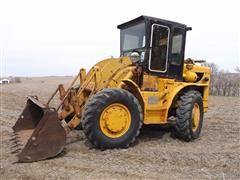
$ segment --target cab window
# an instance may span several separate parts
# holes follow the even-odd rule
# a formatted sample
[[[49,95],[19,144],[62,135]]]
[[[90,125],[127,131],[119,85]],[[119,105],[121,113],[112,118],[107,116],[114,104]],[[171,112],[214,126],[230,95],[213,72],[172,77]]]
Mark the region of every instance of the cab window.
[[[152,25],[152,30],[151,45],[152,45],[150,53],[150,58],[149,69],[152,71],[161,72],[165,72],[167,68],[168,51],[169,39],[169,35],[170,31],[168,27],[166,26],[155,24]]]
[[[171,56],[171,64],[176,65],[180,65],[181,63],[182,52],[183,42],[183,36],[184,30],[180,28],[174,28],[173,33],[172,45]]]

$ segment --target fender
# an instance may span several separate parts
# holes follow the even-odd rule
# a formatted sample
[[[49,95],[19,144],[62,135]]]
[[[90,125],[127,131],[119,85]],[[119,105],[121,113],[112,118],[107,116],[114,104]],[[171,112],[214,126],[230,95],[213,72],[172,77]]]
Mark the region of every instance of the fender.
[[[141,93],[141,89],[139,87],[133,80],[127,79],[123,79],[122,81],[127,87],[132,94],[137,98],[139,102],[142,107],[143,113],[144,111],[144,103],[143,98]]]
[[[208,100],[209,88],[208,84],[204,84],[188,83],[177,83],[178,85],[174,87],[170,93],[169,92],[168,98],[168,102],[167,109],[170,109],[171,105],[172,106],[177,95],[185,90],[194,89],[200,91],[202,95],[203,99],[204,112],[207,112],[208,108]]]

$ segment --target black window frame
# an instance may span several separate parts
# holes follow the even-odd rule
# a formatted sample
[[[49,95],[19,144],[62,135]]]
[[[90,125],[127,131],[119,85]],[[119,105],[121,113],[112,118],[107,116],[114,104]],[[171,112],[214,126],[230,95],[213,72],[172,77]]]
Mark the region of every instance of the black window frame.
[[[167,72],[168,67],[169,55],[170,40],[171,32],[171,28],[169,26],[157,23],[153,23],[151,26],[150,43],[149,53],[148,62],[148,67],[149,71],[157,73],[163,73]],[[164,71],[151,69],[152,52],[153,42],[153,36],[154,26],[164,27],[164,28],[168,29],[168,34],[167,49],[166,56],[165,69]]]
[[[154,75],[160,77],[169,78],[173,78],[177,80],[177,81],[181,81],[182,79],[183,68],[185,52],[186,36],[186,32],[192,30],[192,28],[184,24],[172,21],[162,19],[148,16],[139,16],[139,17],[119,25],[118,26],[119,29],[123,29],[129,26],[143,22],[145,22],[146,31],[146,40],[145,47],[141,49],[138,49],[137,52],[144,52],[145,55],[143,61],[142,59],[139,63],[143,68],[143,72],[146,73]],[[151,46],[150,42],[151,38],[151,28],[152,24],[156,24],[168,26],[170,29],[170,36],[169,43],[168,56],[167,71],[165,72],[158,72],[150,71],[149,68],[149,57]],[[184,33],[182,45],[182,52],[180,60],[180,65],[175,65],[171,63],[172,40],[172,31],[173,31],[175,27],[183,29]],[[120,56],[124,56],[122,50]]]

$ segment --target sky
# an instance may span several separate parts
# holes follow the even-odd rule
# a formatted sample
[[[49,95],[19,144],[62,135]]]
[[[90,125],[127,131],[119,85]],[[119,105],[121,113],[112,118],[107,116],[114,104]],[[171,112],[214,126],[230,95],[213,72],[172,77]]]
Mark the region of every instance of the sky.
[[[233,72],[235,67],[240,65],[240,25],[238,17],[240,17],[238,0],[173,0],[149,0],[145,1],[137,0],[89,0],[85,1],[73,0],[0,0],[0,54],[1,76],[38,76],[61,75],[72,75],[77,74],[80,68],[89,68],[99,61],[112,56],[119,57],[120,51],[120,34],[117,25],[135,18],[141,15],[146,15],[179,22],[188,25],[194,29],[187,34],[187,40],[185,52],[185,58],[202,59],[208,62],[214,62],[222,69]]]

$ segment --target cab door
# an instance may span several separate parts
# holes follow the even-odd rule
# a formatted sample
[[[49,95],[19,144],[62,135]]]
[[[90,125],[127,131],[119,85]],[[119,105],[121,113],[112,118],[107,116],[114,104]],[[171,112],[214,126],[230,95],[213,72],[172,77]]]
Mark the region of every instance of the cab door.
[[[183,28],[165,25],[156,24],[152,24],[151,31],[150,47],[149,56],[148,70],[155,75],[180,80],[182,80],[182,75],[184,59],[185,43],[186,33],[186,29]]]
[[[150,47],[149,60],[149,64],[148,69],[149,67],[149,71],[154,72],[160,74],[164,74],[167,72],[168,66],[168,59],[169,43],[170,33],[170,29],[168,26],[156,24],[152,24],[151,35]]]

